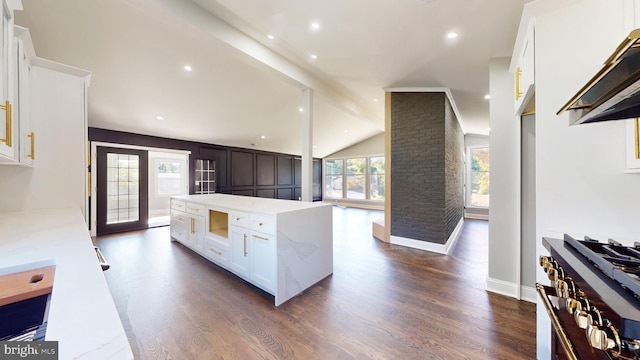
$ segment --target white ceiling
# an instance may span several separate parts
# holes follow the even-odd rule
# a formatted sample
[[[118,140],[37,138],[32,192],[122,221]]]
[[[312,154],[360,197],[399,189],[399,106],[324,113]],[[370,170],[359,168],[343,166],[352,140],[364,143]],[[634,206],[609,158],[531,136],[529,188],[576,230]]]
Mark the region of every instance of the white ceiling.
[[[301,154],[301,120],[302,88],[314,87],[314,156],[323,157],[382,132],[384,128],[384,89],[400,87],[450,87],[465,133],[488,134],[489,106],[483,96],[489,92],[489,58],[511,55],[523,5],[531,0],[167,0],[23,0],[24,10],[16,13],[16,23],[30,29],[37,56],[92,71],[89,93],[89,126],[218,144],[294,154]],[[460,35],[455,40],[445,37],[452,30]],[[322,25],[319,30],[310,29],[312,20]],[[182,68],[187,64],[194,68],[190,73]],[[276,39],[266,39],[271,33]]]

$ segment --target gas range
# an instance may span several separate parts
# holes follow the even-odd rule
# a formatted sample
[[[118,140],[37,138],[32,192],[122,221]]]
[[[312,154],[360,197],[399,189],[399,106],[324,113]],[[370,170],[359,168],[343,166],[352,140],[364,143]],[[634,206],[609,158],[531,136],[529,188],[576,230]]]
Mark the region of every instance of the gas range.
[[[541,256],[540,261],[550,281],[550,286],[536,284],[537,289],[550,316],[553,328],[552,351],[559,359],[640,359],[640,268],[640,250],[636,247],[626,247],[615,241],[602,242],[588,237],[580,241],[566,234],[563,239],[543,238],[543,244],[552,253],[550,257]]]

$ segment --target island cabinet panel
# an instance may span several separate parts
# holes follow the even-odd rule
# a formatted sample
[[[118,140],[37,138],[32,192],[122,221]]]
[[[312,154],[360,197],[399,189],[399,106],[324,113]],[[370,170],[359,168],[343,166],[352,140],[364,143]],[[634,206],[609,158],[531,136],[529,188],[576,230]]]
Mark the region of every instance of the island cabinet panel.
[[[178,196],[172,198],[171,236],[197,253],[274,296],[274,300],[276,307],[290,299],[329,275],[333,273],[333,243],[332,206],[327,204],[249,197],[221,194]],[[188,212],[195,208],[204,209],[204,216],[200,217],[204,222],[204,226],[198,224],[198,215]],[[184,204],[185,211],[178,210]],[[198,234],[190,234],[191,230]]]

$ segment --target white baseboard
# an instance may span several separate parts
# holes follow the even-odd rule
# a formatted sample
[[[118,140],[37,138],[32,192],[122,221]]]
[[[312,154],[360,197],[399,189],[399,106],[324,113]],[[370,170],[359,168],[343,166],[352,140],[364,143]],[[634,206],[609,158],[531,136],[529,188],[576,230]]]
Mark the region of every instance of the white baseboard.
[[[488,291],[515,298],[518,298],[518,289],[517,284],[487,277],[485,285],[485,289]]]
[[[426,241],[412,239],[391,235],[390,240],[391,244],[399,245],[418,249],[443,254],[448,255],[452,251],[460,236],[461,229],[464,222],[464,218],[461,218],[450,236],[447,240],[445,244],[439,244]]]
[[[489,219],[489,215],[474,213],[465,213],[465,218],[472,219],[480,220],[484,220],[488,221]]]
[[[537,301],[537,292],[535,288],[534,287],[526,286],[522,286],[520,287],[521,291],[521,300],[533,303],[535,304]]]

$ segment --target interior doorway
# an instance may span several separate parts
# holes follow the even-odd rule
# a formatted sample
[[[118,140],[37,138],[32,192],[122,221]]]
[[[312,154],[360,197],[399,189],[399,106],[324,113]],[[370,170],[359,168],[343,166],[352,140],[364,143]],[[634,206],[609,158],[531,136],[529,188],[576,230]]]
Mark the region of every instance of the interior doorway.
[[[156,151],[148,151],[149,163],[149,169],[148,174],[149,183],[148,192],[148,227],[164,226],[169,225],[170,215],[170,196],[183,195],[188,194],[188,178],[187,174],[188,164],[188,155],[181,153],[164,152]]]

